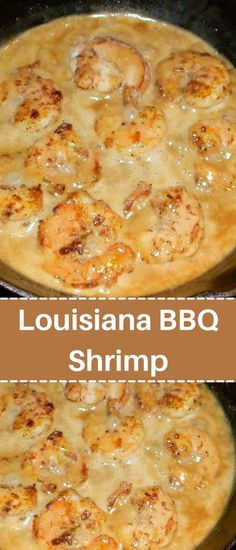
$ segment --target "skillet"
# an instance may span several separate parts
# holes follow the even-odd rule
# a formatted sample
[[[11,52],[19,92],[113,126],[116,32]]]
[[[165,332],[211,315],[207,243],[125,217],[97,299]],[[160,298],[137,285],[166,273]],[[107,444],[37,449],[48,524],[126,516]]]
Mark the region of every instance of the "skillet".
[[[122,11],[138,13],[145,16],[161,19],[180,26],[194,32],[213,45],[233,63],[236,64],[236,35],[235,31],[236,15],[234,0],[175,0],[116,0],[105,0],[98,2],[91,0],[63,0],[41,0],[37,2],[33,0],[0,0],[0,11],[1,15],[0,30],[1,42],[4,42],[13,36],[29,28],[46,22],[54,18],[75,13],[77,14]],[[171,289],[163,295],[180,296],[236,296],[236,245],[235,250],[218,265],[198,278],[178,288]],[[231,500],[223,517],[216,528],[198,549],[200,550],[236,550],[236,491],[234,490]],[[50,288],[46,288],[22,276],[0,262],[0,296],[51,296],[60,295]],[[216,394],[226,411],[236,440],[236,384],[210,384],[211,388]]]
[[[0,41],[4,42],[13,36],[29,28],[46,22],[57,17],[73,14],[111,12],[133,12],[149,17],[164,20],[190,30],[209,42],[228,58],[236,66],[236,35],[235,31],[236,19],[235,0],[175,0],[117,0],[30,0],[0,0]],[[179,287],[168,290],[162,295],[181,296],[193,296],[197,295],[214,296],[236,296],[236,242],[235,249],[222,262],[199,277]],[[52,289],[41,285],[27,278],[20,275],[12,269],[0,262],[0,296],[59,296],[63,294]]]
[[[4,42],[13,36],[27,29],[46,22],[54,18],[75,13],[124,12],[138,13],[151,18],[158,18],[183,27],[197,34],[215,47],[234,64],[236,64],[236,36],[235,32],[236,14],[234,0],[175,0],[114,0],[47,0],[10,0],[6,1],[0,0],[0,8],[1,18],[0,22],[1,42]],[[165,291],[164,296],[193,296],[197,295],[210,296],[236,296],[236,242],[235,249],[219,264],[196,279],[179,287]],[[53,289],[46,287],[18,274],[12,269],[0,262],[0,296],[58,296],[62,295]]]

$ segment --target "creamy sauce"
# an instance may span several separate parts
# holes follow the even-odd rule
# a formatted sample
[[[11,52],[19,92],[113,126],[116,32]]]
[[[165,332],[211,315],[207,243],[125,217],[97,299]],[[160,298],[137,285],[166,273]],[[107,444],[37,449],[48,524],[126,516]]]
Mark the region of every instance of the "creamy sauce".
[[[17,68],[40,60],[42,71],[54,81],[63,94],[62,111],[55,125],[48,127],[46,134],[50,133],[64,121],[71,123],[79,135],[84,146],[98,153],[102,169],[101,179],[87,188],[94,198],[104,200],[112,209],[123,217],[123,202],[134,191],[141,180],[151,183],[154,192],[166,187],[180,185],[186,188],[201,204],[204,222],[204,237],[197,252],[192,256],[161,264],[151,265],[137,259],[132,273],[121,275],[111,288],[103,286],[84,290],[70,288],[48,274],[43,268],[44,256],[37,243],[37,220],[26,228],[10,222],[1,226],[0,259],[18,272],[54,290],[83,295],[137,296],[158,292],[174,287],[198,276],[222,260],[234,248],[236,241],[236,191],[233,185],[229,188],[219,185],[214,185],[207,189],[200,189],[195,182],[195,167],[199,160],[199,153],[188,141],[188,129],[198,121],[211,116],[235,112],[236,79],[235,71],[230,65],[231,92],[222,103],[208,109],[197,109],[188,105],[176,104],[158,98],[155,84],[157,64],[175,51],[194,50],[217,54],[209,45],[196,36],[181,29],[162,22],[146,20],[139,17],[106,15],[108,16],[74,16],[60,19],[30,30],[0,48],[0,73],[2,81],[9,79]],[[111,36],[135,46],[150,66],[151,74],[151,83],[140,100],[139,105],[156,105],[164,112],[167,122],[167,132],[156,149],[137,157],[105,148],[94,130],[95,118],[109,106],[119,107],[121,103],[121,91],[116,91],[105,98],[97,92],[92,93],[75,87],[69,64],[70,52],[79,34],[89,39],[95,36]],[[24,166],[27,144],[21,138],[19,132],[2,121],[0,128],[0,154],[15,149],[16,143],[22,142],[17,154],[2,158],[0,165],[0,177],[3,185],[36,184],[43,183],[38,174],[29,174]],[[128,220],[123,227],[119,240],[127,243],[132,247],[137,227]],[[44,208],[38,217],[42,218],[64,197],[52,197],[44,186]],[[79,186],[77,175],[62,176],[58,184],[66,181],[67,189],[72,190]],[[228,160],[220,159],[221,169],[226,167]],[[31,145],[41,136],[33,135],[30,139]],[[142,224],[142,216],[138,216],[137,224]]]
[[[147,413],[140,409],[134,396],[135,384],[131,384],[131,396],[122,410],[121,416],[133,415],[142,421],[144,428],[144,441],[129,457],[118,458],[110,455],[103,456],[91,451],[82,436],[82,428],[89,423],[93,426],[95,413],[96,421],[100,420],[105,429],[112,424],[116,425],[118,421],[116,417],[108,418],[105,401],[88,411],[82,409],[78,404],[65,399],[62,385],[54,383],[30,384],[34,389],[46,392],[47,399],[55,405],[52,425],[39,436],[35,436],[34,443],[42,441],[55,430],[61,430],[74,453],[78,453],[84,457],[88,470],[88,478],[81,484],[72,477],[73,468],[69,469],[66,477],[60,476],[60,489],[72,487],[82,496],[91,498],[102,510],[107,511],[107,502],[112,493],[116,491],[121,481],[132,483],[132,489],[153,485],[158,485],[171,496],[175,504],[177,516],[177,529],[168,548],[172,550],[192,550],[206,537],[220,519],[229,498],[233,486],[235,460],[233,439],[230,428],[223,411],[213,394],[204,385],[200,385],[200,405],[182,418],[171,418],[159,412]],[[165,435],[172,429],[179,430],[193,428],[206,431],[210,436],[217,451],[219,462],[217,472],[213,479],[198,487],[187,484],[181,489],[171,487],[169,479],[169,469],[173,462],[163,445]],[[59,487],[51,496],[42,491],[42,485],[37,482],[38,503],[23,519],[16,522],[9,513],[8,522],[0,517],[0,550],[8,550],[14,546],[19,550],[45,550],[49,547],[42,541],[37,540],[32,534],[32,517],[43,511],[46,503],[58,497]],[[19,452],[19,445],[23,446],[22,437],[15,432],[15,451],[10,454],[10,458],[6,461],[6,436],[4,431],[0,431],[1,450],[0,469],[0,483],[15,485],[20,484],[31,485],[36,479],[22,469],[22,456]],[[106,527],[103,532],[111,536],[119,543],[120,528],[127,520],[130,510],[127,504],[109,515]],[[14,388],[13,384],[2,384],[0,388],[0,397]],[[73,544],[73,550],[91,541],[86,533],[79,545]],[[32,443],[28,443],[28,450],[32,448]],[[27,439],[23,444],[27,450]]]

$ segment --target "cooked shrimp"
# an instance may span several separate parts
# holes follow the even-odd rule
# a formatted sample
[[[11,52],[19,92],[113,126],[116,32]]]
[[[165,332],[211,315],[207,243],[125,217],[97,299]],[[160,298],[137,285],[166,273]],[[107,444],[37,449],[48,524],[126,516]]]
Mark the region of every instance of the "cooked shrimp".
[[[119,242],[107,248],[102,254],[79,260],[76,253],[69,256],[55,256],[53,260],[44,263],[45,270],[53,276],[57,278],[66,285],[75,288],[85,289],[92,288],[102,285],[109,287],[116,283],[119,277],[123,274],[132,272],[134,268],[135,255],[132,249],[124,243]]]
[[[23,473],[32,477],[37,481],[45,482],[46,484],[60,486],[65,482],[68,473],[70,474],[70,478],[74,480],[77,485],[83,482],[87,477],[87,467],[84,458],[77,453],[71,451],[70,447],[63,434],[61,431],[53,431],[46,439],[32,447],[23,457],[22,464]]]
[[[64,390],[66,398],[73,402],[79,403],[82,408],[93,408],[105,400],[107,401],[107,410],[109,414],[118,414],[120,410],[126,403],[130,396],[130,391],[128,383],[124,383],[118,382],[110,384],[111,383],[102,383],[89,381],[88,383],[83,382],[67,383]]]
[[[42,208],[43,202],[43,197],[41,187],[40,185],[28,188],[24,185],[17,187],[8,187],[0,186],[0,222],[4,224],[8,223],[9,221],[20,222],[26,225],[28,224],[36,218]]]
[[[122,458],[133,454],[140,446],[144,437],[144,431],[142,423],[140,420],[132,416],[127,416],[118,422],[114,427],[114,423],[111,428],[108,428],[96,418],[91,419],[87,425],[86,424],[83,430],[83,437],[85,441],[89,446],[92,452],[107,456],[111,456],[116,455]]]
[[[128,198],[125,200],[124,205],[124,214],[127,216],[136,209],[140,209],[144,208],[147,204],[147,201],[150,196],[152,188],[152,185],[145,182],[140,182],[134,192],[130,194]]]
[[[65,537],[72,538],[75,528],[82,528],[92,534],[100,533],[104,525],[106,518],[106,514],[90,498],[82,497],[75,491],[71,489],[60,493],[58,497],[47,504],[45,510],[39,515],[35,517],[33,524],[33,533],[36,538],[47,542],[53,546],[60,544],[60,542],[66,542]]]
[[[24,124],[26,129],[36,131],[42,128],[46,128],[49,124],[57,119],[61,111],[62,94],[55,86],[52,80],[41,76],[39,73],[40,67],[40,63],[38,62],[18,69],[15,75],[7,81],[0,83],[0,104],[9,117],[12,122]]]
[[[119,415],[120,412],[126,404],[129,399],[131,394],[130,387],[128,382],[120,383],[122,382],[111,383],[111,384],[107,383],[108,398],[107,405],[107,410],[108,414]]]
[[[127,501],[132,489],[132,484],[125,481],[122,481],[119,485],[118,489],[108,498],[107,507],[107,508],[109,512],[113,511],[119,507],[120,506],[124,505]]]
[[[135,259],[135,255],[131,248],[124,243],[114,242],[116,237],[122,226],[123,222],[120,216],[111,210],[109,206],[101,200],[94,200],[86,191],[78,191],[69,195],[67,200],[55,207],[51,215],[39,224],[38,237],[39,245],[46,251],[52,251],[57,253],[43,264],[48,272],[68,285],[80,288],[88,288],[103,284],[109,286],[116,282],[120,274],[132,271]],[[100,254],[93,256],[95,245]],[[109,240],[115,243],[107,248]]]
[[[167,59],[165,59],[158,64],[157,71],[157,84],[160,96],[168,100],[176,102],[185,101],[194,106],[200,108],[209,108],[224,101],[229,91],[230,81],[230,73],[226,64],[221,58],[213,56],[208,53],[193,51],[184,51],[182,52],[174,53]]]
[[[91,543],[85,546],[81,546],[80,545],[79,550],[116,550],[118,549],[118,545],[114,539],[106,535],[101,535],[97,537],[91,542]]]
[[[148,206],[140,211],[135,213],[130,220],[131,224],[136,222],[138,215],[142,224],[142,229],[136,232],[134,238],[136,245],[143,260],[149,263],[160,263],[170,261],[195,254],[199,246],[203,236],[203,221],[200,206],[196,199],[192,196],[182,187],[174,187],[160,191],[153,197],[151,197]]]
[[[227,162],[229,161],[214,163],[206,161],[197,164],[195,174],[195,180],[197,187],[201,190],[210,190],[212,189],[230,191],[236,189],[236,177],[235,162]]]
[[[50,427],[53,417],[54,405],[48,401],[46,394],[35,390],[21,383],[17,385],[13,391],[0,396],[0,439],[5,438],[6,430],[8,434],[6,440],[1,446],[0,454],[2,457],[12,453],[18,454],[22,450],[32,445],[32,441],[42,434],[46,430]]]
[[[73,128],[72,124],[64,122],[51,134],[35,143],[28,153],[25,164],[27,168],[37,176],[52,181],[60,180],[60,184],[65,183],[73,179],[78,183],[85,185],[95,183],[100,178],[101,172],[101,167],[97,155],[82,145],[79,137]]]
[[[154,485],[137,490],[131,497],[131,501],[133,509],[126,524],[122,525],[120,529],[122,543],[127,550],[134,548],[152,550],[157,547],[164,547],[169,545],[172,539],[177,526],[177,521],[174,503],[168,494],[158,486]]]
[[[215,478],[219,465],[219,457],[214,444],[209,435],[205,432],[200,430],[188,428],[184,427],[180,430],[173,430],[167,433],[164,443],[167,450],[177,464],[170,468],[170,483],[177,488],[183,486],[185,483],[190,484],[204,485]]]
[[[197,148],[200,153],[208,156],[217,153],[231,154],[236,152],[236,123],[232,123],[225,119],[221,118],[216,118],[218,119],[207,120],[203,122],[201,121],[191,127],[189,134],[190,143]]]
[[[71,66],[74,76],[74,80],[77,86],[85,90],[95,90],[104,94],[109,94],[122,86],[124,90],[124,102],[136,104],[139,99],[144,93],[150,82],[150,73],[148,65],[145,61],[140,53],[133,47],[126,43],[110,37],[96,37],[91,40],[87,41],[80,39],[71,54]]]
[[[65,396],[69,401],[80,403],[81,407],[88,408],[92,408],[96,406],[105,400],[107,394],[106,383],[93,382],[91,381],[87,383],[85,382],[77,382],[73,383],[67,382],[64,390]]]
[[[109,111],[103,114],[96,120],[95,129],[97,133],[107,148],[114,148],[123,151],[129,152],[136,156],[147,152],[157,147],[166,131],[166,122],[163,112],[158,109],[154,106],[144,106],[131,118]]]
[[[101,200],[95,200],[85,191],[79,190],[68,195],[67,199],[55,207],[49,217],[41,222],[39,226],[38,239],[41,247],[55,251],[65,256],[71,252],[77,252],[77,254],[82,254],[83,240],[87,235],[93,234],[106,240],[114,239],[121,228],[123,223],[122,218],[117,214],[105,203]]]
[[[23,521],[27,516],[32,515],[37,504],[37,491],[34,485],[25,487],[22,485],[6,485],[0,484],[0,516],[1,520],[7,520],[8,522],[17,521],[15,520]]]
[[[137,386],[136,397],[141,408],[147,412],[154,413],[159,412],[165,415],[176,418],[180,418],[189,414],[194,411],[200,402],[200,393],[197,384],[193,383],[143,383]]]

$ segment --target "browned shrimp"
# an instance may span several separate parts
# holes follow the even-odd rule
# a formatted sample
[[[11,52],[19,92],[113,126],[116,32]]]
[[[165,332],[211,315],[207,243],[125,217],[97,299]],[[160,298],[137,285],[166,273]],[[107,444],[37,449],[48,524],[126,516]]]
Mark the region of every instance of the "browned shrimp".
[[[67,383],[64,391],[66,398],[73,402],[77,403],[83,408],[87,409],[96,407],[105,400],[107,404],[107,410],[108,414],[119,414],[120,410],[124,407],[130,396],[130,390],[128,382],[123,383],[119,382],[109,383],[102,383],[89,381],[88,383],[84,382]]]
[[[231,121],[226,118],[217,118],[208,119],[204,122],[200,121],[191,127],[189,133],[189,141],[198,151],[202,158],[202,160],[196,164],[195,179],[197,186],[200,190],[213,190],[217,191],[226,190],[231,190],[235,189],[236,181],[235,163],[236,143],[236,123]]]
[[[35,517],[33,524],[33,534],[38,539],[46,542],[54,547],[62,542],[66,542],[66,538],[71,540],[72,544],[73,536],[73,532],[78,528],[84,529],[89,533],[93,535],[100,534],[105,523],[106,515],[90,498],[80,496],[76,491],[69,489],[59,494],[58,497],[47,504],[45,510],[39,515]]]
[[[57,205],[47,219],[40,222],[38,236],[40,246],[60,253],[65,256],[71,252],[76,252],[82,255],[83,241],[84,237],[93,233],[97,236],[107,240],[115,238],[122,226],[122,218],[117,214],[102,200],[95,200],[85,191],[79,190],[68,195],[67,199]],[[81,251],[78,244],[81,243]]]
[[[57,119],[61,111],[62,94],[56,87],[52,80],[42,75],[40,71],[40,62],[33,63],[35,64],[19,68],[16,73],[7,81],[0,83],[0,124],[9,124],[9,138],[6,134],[5,153],[9,153],[12,147],[17,150],[27,145],[30,141],[35,133],[40,132],[46,128]],[[20,127],[21,134],[15,136],[16,126]],[[20,137],[20,145],[12,138],[17,136]],[[1,152],[2,150],[5,144],[1,144]],[[14,143],[11,147],[11,138]]]
[[[166,122],[163,112],[158,109],[154,106],[144,106],[131,118],[109,111],[106,112],[97,119],[95,125],[95,130],[107,148],[112,148],[137,155],[148,152],[156,147],[160,142],[166,130]]]
[[[101,200],[94,200],[86,191],[78,191],[69,195],[67,200],[55,207],[51,215],[40,223],[38,233],[38,241],[41,248],[46,252],[56,253],[45,261],[44,266],[48,272],[68,285],[80,288],[92,287],[102,284],[109,286],[113,284],[121,274],[132,271],[135,258],[134,252],[124,243],[116,242],[116,238],[123,224],[121,217],[117,214],[105,203]],[[95,246],[100,253],[94,255]],[[108,246],[109,241],[115,243]]]
[[[174,53],[167,59],[165,59],[158,64],[157,71],[157,84],[160,96],[168,100],[176,102],[185,101],[191,105],[200,108],[209,108],[224,101],[229,91],[230,81],[230,72],[225,62],[220,58],[204,52],[192,51],[185,51]]]
[[[6,224],[11,221],[16,222],[20,222],[26,225],[28,224],[36,218],[42,208],[43,202],[43,197],[41,187],[40,185],[28,188],[24,185],[17,187],[8,187],[0,186],[0,223]]]
[[[184,427],[168,432],[165,438],[164,444],[167,450],[173,458],[176,464],[170,466],[170,481],[173,487],[180,488],[186,484],[200,486],[205,485],[216,477],[219,466],[219,457],[214,444],[210,436],[205,431]]]
[[[37,491],[34,485],[30,486],[16,485],[6,485],[0,484],[0,516],[1,520],[6,520],[11,523],[15,522],[17,520],[24,520],[27,515],[32,515],[34,511],[37,504]]]
[[[96,287],[102,285],[106,287],[110,287],[115,284],[120,276],[133,271],[135,259],[135,255],[132,249],[124,243],[120,242],[110,246],[101,254],[84,258],[78,259],[78,252],[73,253],[68,256],[61,256],[57,255],[51,260],[44,262],[44,269],[53,276],[57,278],[67,286],[83,289]]]
[[[112,456],[116,455],[122,458],[125,458],[135,452],[141,446],[144,436],[144,430],[142,422],[138,419],[132,416],[123,417],[117,424],[115,428],[113,425],[110,429],[108,428],[96,418],[92,418],[85,426],[83,430],[83,437],[93,453],[98,453],[105,456]]]
[[[128,198],[125,200],[124,205],[124,214],[127,216],[136,209],[138,210],[143,208],[147,205],[148,201],[148,199],[150,196],[152,188],[152,185],[148,183],[144,182],[140,182],[134,192],[130,194]]]
[[[217,118],[213,119],[209,119],[205,121],[199,121],[190,128],[189,135],[190,143],[197,148],[200,153],[208,156],[217,153],[223,153],[224,155],[231,154],[236,152],[236,123],[233,123],[223,118]]]
[[[228,161],[216,162],[202,161],[196,165],[195,174],[195,180],[197,187],[201,190],[212,190],[210,189],[229,191],[236,189],[236,174],[235,161]]]
[[[53,417],[54,405],[48,401],[46,394],[35,390],[27,385],[19,383],[13,391],[0,396],[0,439],[1,443],[0,448],[0,456],[6,456],[19,453],[30,447],[37,437],[50,427]]]
[[[131,229],[133,223],[140,219],[141,229],[136,231],[134,238],[135,243],[142,259],[148,263],[159,263],[172,261],[177,259],[195,254],[199,246],[203,236],[203,221],[200,206],[196,199],[191,195],[182,187],[172,187],[158,192],[155,196],[151,196],[147,206],[138,212],[134,212],[129,220]]]
[[[122,481],[119,485],[118,489],[108,498],[107,504],[107,508],[109,512],[116,510],[119,507],[124,505],[127,501],[132,489],[132,484],[127,482],[128,481]]]
[[[25,163],[27,168],[37,177],[56,182],[59,180],[61,185],[73,180],[82,185],[86,185],[94,183],[100,178],[101,172],[101,167],[97,155],[83,146],[79,137],[73,128],[72,124],[64,122],[52,134],[37,141],[29,151]]]
[[[122,86],[124,90],[124,102],[136,104],[139,99],[144,93],[150,82],[150,73],[148,65],[138,51],[129,44],[120,41],[111,37],[96,37],[88,41],[80,39],[71,54],[71,66],[75,82],[78,87],[87,90],[95,90],[104,94],[109,94]]]
[[[23,456],[22,465],[23,472],[38,481],[45,482],[46,484],[58,486],[63,485],[66,481],[67,475],[69,472],[71,480],[73,478],[77,485],[83,482],[87,477],[87,467],[84,458],[79,454],[71,451],[70,447],[63,434],[61,431],[53,431],[46,439],[35,445]]]
[[[200,393],[197,384],[193,383],[143,383],[138,385],[137,386],[136,396],[139,405],[144,411],[154,413],[159,412],[170,417],[179,418],[187,415],[196,409],[200,402]]]
[[[154,485],[136,490],[131,496],[131,500],[132,512],[120,528],[120,537],[125,549],[130,550],[133,548],[137,548],[141,550],[152,550],[156,548],[168,546],[171,542],[177,526],[177,521],[175,507],[174,503],[170,496],[159,486]]]

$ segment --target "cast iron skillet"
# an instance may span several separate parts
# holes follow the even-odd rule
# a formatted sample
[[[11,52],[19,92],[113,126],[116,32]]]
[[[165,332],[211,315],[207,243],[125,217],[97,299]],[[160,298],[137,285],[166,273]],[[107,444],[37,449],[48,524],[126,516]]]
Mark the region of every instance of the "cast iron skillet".
[[[32,0],[0,0],[1,24],[0,22],[1,43],[18,33],[54,18],[75,13],[95,13],[107,11],[128,11],[164,20],[191,30],[211,43],[233,63],[236,64],[236,40],[235,25],[236,21],[235,0],[119,0],[105,0],[98,2],[91,0],[47,0],[36,1]],[[236,246],[234,251],[222,262],[204,275],[193,281],[175,289],[171,289],[164,294],[174,296],[207,295],[236,296]],[[236,490],[234,490],[231,499],[223,517],[215,529],[198,550],[236,550]],[[25,296],[52,296],[57,294],[54,290],[45,288],[28,279],[24,278],[0,262],[0,296],[9,294]],[[228,416],[236,441],[236,384],[210,384],[211,388],[220,400]]]
[[[0,0],[0,41],[3,42],[28,28],[44,23],[54,18],[75,13],[80,14],[84,13],[118,12],[127,11],[141,14],[149,17],[162,19],[193,31],[214,46],[232,62],[236,65],[236,35],[235,31],[236,21],[235,0],[101,0],[47,0],[39,0]],[[204,295],[209,296],[236,296],[236,242],[234,251],[215,267],[196,279],[177,288],[171,289],[161,295],[182,296]],[[63,295],[53,289],[45,287],[19,274],[0,262],[0,295],[43,296],[58,296]]]

